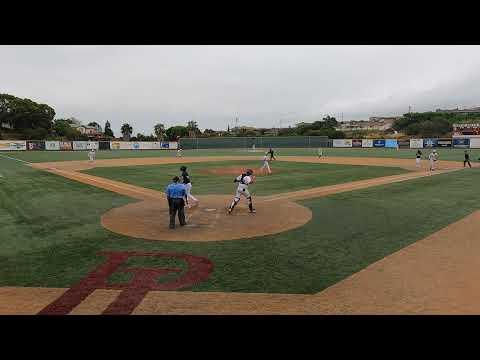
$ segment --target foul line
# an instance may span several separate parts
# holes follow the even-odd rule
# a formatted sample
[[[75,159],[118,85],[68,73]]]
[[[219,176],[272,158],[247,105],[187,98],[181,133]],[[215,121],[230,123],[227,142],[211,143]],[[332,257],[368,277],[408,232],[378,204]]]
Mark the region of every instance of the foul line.
[[[9,159],[18,161],[26,164],[31,165],[31,163],[20,159],[8,156],[1,154],[0,153],[0,157],[3,157]]]

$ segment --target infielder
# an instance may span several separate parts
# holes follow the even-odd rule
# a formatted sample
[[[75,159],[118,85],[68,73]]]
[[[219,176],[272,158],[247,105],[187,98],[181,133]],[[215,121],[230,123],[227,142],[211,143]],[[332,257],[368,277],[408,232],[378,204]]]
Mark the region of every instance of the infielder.
[[[317,153],[317,154],[319,158],[323,156],[323,150],[322,148],[318,148]]]
[[[416,157],[416,167],[421,167],[421,160],[422,152],[419,150],[417,150]]]
[[[239,183],[236,192],[236,194],[228,210],[228,214],[232,214],[231,213],[240,200],[240,197],[243,196],[249,201],[249,207],[250,213],[254,213],[257,211],[253,207],[252,199],[251,195],[248,190],[248,185],[254,182],[254,177],[252,176],[253,170],[247,168],[246,172],[238,176],[234,179],[234,183]]]
[[[274,157],[274,152],[272,148],[269,148],[269,151],[266,153],[270,155],[270,160],[276,160],[275,155]]]
[[[436,151],[437,150],[433,150],[429,155],[428,157],[430,161],[430,171],[434,171],[435,169],[435,164],[438,159],[438,155]]]
[[[96,156],[96,152],[95,149],[91,149],[88,153],[88,157],[90,162],[96,161],[95,160]]]
[[[464,167],[466,167],[467,162],[470,168],[472,167],[470,161],[469,155],[467,151],[468,150],[465,150],[464,159]]]
[[[185,185],[186,191],[187,207],[191,209],[190,203],[189,205],[188,199],[192,199],[195,203],[197,206],[199,202],[199,200],[198,199],[194,197],[191,193],[192,184],[189,175],[187,171],[186,172],[187,168],[186,166],[181,166],[180,168],[181,172],[181,176],[183,184]]]
[[[176,156],[178,157],[182,157],[182,148],[179,146],[178,145],[177,152]]]
[[[263,167],[262,165],[261,169],[263,173],[265,168],[269,174],[271,174],[271,170],[269,164],[269,162],[271,159],[269,161],[268,156],[268,152],[264,154],[263,161]]]

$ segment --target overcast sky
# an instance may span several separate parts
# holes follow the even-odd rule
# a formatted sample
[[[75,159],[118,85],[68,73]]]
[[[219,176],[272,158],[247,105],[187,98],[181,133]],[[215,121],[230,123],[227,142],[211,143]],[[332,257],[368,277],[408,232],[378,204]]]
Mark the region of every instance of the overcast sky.
[[[96,121],[102,125],[109,119],[117,136],[122,123],[129,122],[136,133],[150,134],[155,123],[161,122],[168,126],[185,124],[190,120],[198,121],[200,128],[226,129],[227,125],[234,126],[234,117],[239,116],[239,125],[272,127],[292,125],[298,122],[319,119],[328,114],[344,120],[366,119],[370,116],[391,116],[406,113],[410,104],[412,111],[427,111],[439,108],[480,106],[480,46],[0,46],[0,92],[48,104],[56,110],[57,117],[75,117],[84,122]]]

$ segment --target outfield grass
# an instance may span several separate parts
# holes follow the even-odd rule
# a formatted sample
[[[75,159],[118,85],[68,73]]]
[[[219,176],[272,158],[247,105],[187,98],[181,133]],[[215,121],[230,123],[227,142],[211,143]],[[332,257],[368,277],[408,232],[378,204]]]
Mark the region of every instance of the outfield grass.
[[[73,285],[104,260],[95,253],[107,250],[155,251],[179,252],[208,257],[216,266],[209,280],[186,290],[203,291],[273,292],[290,293],[315,293],[364,268],[370,264],[430,234],[478,209],[480,197],[476,184],[480,183],[480,169],[471,169],[308,200],[301,203],[312,209],[314,219],[301,228],[275,235],[249,239],[204,243],[184,243],[140,240],[109,232],[100,225],[100,215],[109,209],[134,201],[125,197],[28,167],[17,162],[0,158],[0,282],[0,286],[32,286],[65,287]],[[114,281],[126,281],[116,273]]]
[[[406,173],[404,169],[393,167],[360,166],[348,165],[284,162],[272,162],[273,175],[265,176],[257,176],[255,184],[251,185],[250,189],[254,195],[267,195],[322,186],[361,180],[384,176]],[[179,164],[170,164],[168,165],[158,165],[119,167],[97,168],[84,171],[86,173],[164,192],[166,186],[170,183],[172,178],[180,173]],[[230,161],[228,162],[214,162],[185,164],[191,177],[193,186],[192,194],[233,194],[237,186],[232,182],[236,175],[227,175],[221,176],[208,173],[208,169],[218,169],[226,167],[251,168],[257,170],[262,162],[242,161]]]
[[[323,148],[324,155],[329,156],[370,157],[401,158],[415,159],[416,149],[402,149],[398,151],[393,149],[379,148],[350,149],[338,148]],[[32,162],[66,161],[79,160],[88,160],[87,151],[24,151],[22,152],[2,152],[1,154]],[[176,151],[156,150],[109,150],[97,152],[97,159],[135,158],[144,157],[176,157]],[[201,150],[183,150],[183,156],[250,156],[260,158],[264,155],[262,151],[252,152],[245,149],[205,149]],[[317,156],[317,149],[302,148],[277,148],[275,150],[278,156]],[[464,150],[460,149],[444,149],[437,149],[441,160],[463,161]],[[471,161],[476,162],[480,156],[480,149],[469,149],[471,156]],[[430,151],[428,149],[422,149],[425,159]]]

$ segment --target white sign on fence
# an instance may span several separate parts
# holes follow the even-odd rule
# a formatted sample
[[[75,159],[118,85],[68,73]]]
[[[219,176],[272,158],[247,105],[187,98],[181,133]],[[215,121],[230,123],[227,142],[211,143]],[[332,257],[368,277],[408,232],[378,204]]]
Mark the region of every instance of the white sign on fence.
[[[470,148],[480,148],[480,138],[470,138]]]
[[[74,141],[72,142],[73,148],[73,150],[87,150],[88,148],[88,141]]]
[[[18,151],[25,150],[27,149],[26,145],[26,141],[3,140],[0,140],[0,151]]]
[[[334,139],[333,142],[333,147],[352,147],[352,139]]]
[[[45,141],[45,149],[51,151],[56,151],[60,150],[60,142],[58,141]]]
[[[373,140],[371,139],[362,139],[362,147],[369,148],[369,147],[373,147]]]
[[[424,143],[423,139],[410,139],[410,148],[423,148],[423,143]]]

